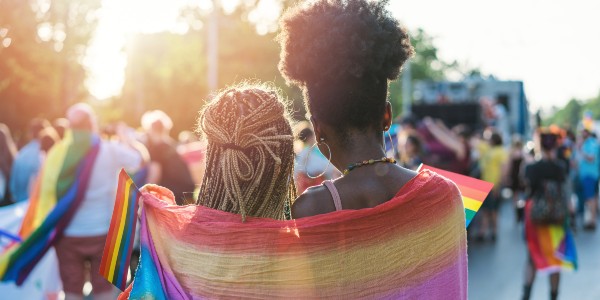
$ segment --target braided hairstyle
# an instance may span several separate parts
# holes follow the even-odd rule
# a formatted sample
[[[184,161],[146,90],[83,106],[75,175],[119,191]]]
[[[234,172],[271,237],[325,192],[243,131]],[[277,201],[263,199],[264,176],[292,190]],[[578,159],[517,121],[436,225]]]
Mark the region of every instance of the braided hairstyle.
[[[285,219],[284,212],[296,197],[296,191],[293,179],[293,170],[294,160],[292,131],[286,107],[273,87],[245,84],[225,90],[216,96],[201,112],[198,129],[205,137],[208,143],[206,162],[207,173],[202,182],[197,204],[215,209],[240,214],[245,222],[246,215],[277,219]]]

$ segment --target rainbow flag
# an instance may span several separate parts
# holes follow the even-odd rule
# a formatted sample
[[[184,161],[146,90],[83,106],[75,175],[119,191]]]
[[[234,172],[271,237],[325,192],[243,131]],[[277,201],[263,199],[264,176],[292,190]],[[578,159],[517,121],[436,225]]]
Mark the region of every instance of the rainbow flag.
[[[64,139],[55,145],[49,152],[37,181],[19,234],[22,242],[13,244],[0,255],[0,281],[13,282],[20,286],[49,248],[53,246],[62,236],[79,206],[83,200],[100,146],[100,140],[98,136],[86,131],[73,131],[66,132]]]
[[[122,290],[126,289],[127,272],[129,267],[137,220],[137,214],[139,203],[140,193],[134,182],[122,168],[119,177],[115,205],[100,266],[100,274],[115,286]]]
[[[458,187],[461,193],[465,211],[466,223],[466,227],[468,227],[473,218],[482,205],[487,196],[493,188],[493,184],[488,182],[459,174],[438,169],[427,165],[421,164],[418,170],[426,169],[437,173],[453,181]]]
[[[299,296],[306,299],[326,298],[379,299],[467,299],[467,263],[465,217],[461,198],[457,186],[447,179],[425,169],[401,189],[393,199],[374,208],[358,210],[344,210],[316,216],[286,221],[248,217],[244,223],[238,215],[195,205],[176,206],[172,191],[149,184],[143,188],[143,211],[141,215],[141,257],[135,279],[119,299],[205,299],[209,298],[252,299],[292,298]]]
[[[532,260],[537,270],[545,274],[557,272],[564,270],[572,271],[577,269],[577,257],[575,244],[573,236],[567,222],[561,225],[539,225],[534,223],[529,217],[533,202],[528,200],[525,209],[525,233],[528,249]]]

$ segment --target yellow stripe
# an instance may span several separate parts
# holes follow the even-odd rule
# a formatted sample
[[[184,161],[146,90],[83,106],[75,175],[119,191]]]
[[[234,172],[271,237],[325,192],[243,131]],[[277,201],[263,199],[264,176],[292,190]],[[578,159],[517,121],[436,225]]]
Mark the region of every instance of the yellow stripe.
[[[5,252],[0,255],[0,278],[3,276],[7,269],[9,260],[12,255],[16,250],[19,247],[14,246]]]
[[[124,229],[129,198],[128,195],[129,195],[132,182],[131,180],[126,180],[125,194],[120,196],[126,198],[120,201],[124,201],[121,214],[121,221],[119,225],[119,229],[116,233],[116,238],[115,245],[113,249],[113,253],[112,260],[109,267],[109,273],[108,278],[112,283],[115,270],[115,267],[121,242]]]
[[[58,143],[50,150],[46,159],[41,180],[41,184],[39,196],[39,200],[32,228],[37,229],[45,219],[46,217],[56,204],[57,200],[56,195],[57,182],[67,153],[69,144],[72,142],[72,134],[69,130],[62,141]]]
[[[476,212],[478,211],[482,204],[482,202],[481,202],[465,196],[462,196],[464,207],[471,210]]]
[[[355,283],[359,286],[365,279],[365,274],[379,274],[382,278],[392,273],[412,278],[425,278],[434,271],[415,269],[415,265],[424,264],[435,259],[443,260],[444,255],[458,253],[457,236],[465,237],[464,216],[462,209],[446,216],[433,226],[426,226],[422,223],[409,234],[397,235],[359,247],[317,253],[311,252],[288,253],[284,255],[226,253],[212,252],[197,248],[188,242],[175,239],[160,223],[153,213],[146,213],[148,228],[154,241],[159,259],[166,258],[172,271],[176,274],[185,274],[185,280],[180,282],[186,291],[195,291],[199,295],[207,293],[206,282],[212,280],[215,286],[222,284],[232,291],[239,289],[240,295],[246,290],[258,290],[262,292],[288,285],[290,289],[300,290],[307,292],[316,284],[346,284]],[[410,247],[405,247],[408,242],[417,245],[427,245],[421,241],[436,241],[436,247],[424,246],[416,250]],[[388,257],[382,260],[364,259],[371,257],[373,253],[389,253]],[[254,275],[245,274],[250,268],[253,274],[260,274],[262,281],[255,281],[233,280],[239,278],[250,280],[255,279]],[[324,287],[318,295],[310,296],[325,298],[327,292]],[[345,272],[340,273],[338,268],[332,266],[344,265]],[[367,278],[372,281],[377,278]]]

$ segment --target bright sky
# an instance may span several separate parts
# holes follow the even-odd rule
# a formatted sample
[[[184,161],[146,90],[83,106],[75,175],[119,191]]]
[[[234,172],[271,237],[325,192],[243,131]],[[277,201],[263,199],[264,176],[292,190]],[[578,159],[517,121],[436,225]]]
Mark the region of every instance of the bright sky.
[[[441,58],[451,61],[455,59],[504,80],[523,80],[531,108],[558,106],[562,106],[572,97],[587,99],[595,96],[600,92],[600,19],[597,14],[600,10],[600,0],[512,0],[492,1],[470,0],[437,1],[431,0],[408,1],[392,0],[391,9],[397,18],[406,26],[411,29],[420,27],[436,38],[435,43],[439,49]]]
[[[600,90],[600,19],[597,14],[600,10],[600,0],[505,0],[501,1],[455,0],[451,1],[435,0],[403,1],[393,0],[390,9],[408,29],[422,28],[429,34],[435,37],[435,44],[440,50],[440,56],[447,61],[457,60],[472,67],[478,67],[486,74],[493,74],[502,80],[523,80],[532,109],[562,105],[572,97],[587,98],[596,96]],[[156,32],[166,30],[185,33],[186,28],[177,23],[178,9],[188,3],[196,3],[210,8],[210,0],[103,0],[103,8],[96,38],[89,50],[85,63],[89,70],[88,86],[92,94],[100,99],[119,94],[123,83],[126,59],[122,51],[128,34],[139,32]],[[272,18],[274,9],[270,9],[268,5],[262,5],[265,15]],[[228,6],[237,0],[222,0]]]

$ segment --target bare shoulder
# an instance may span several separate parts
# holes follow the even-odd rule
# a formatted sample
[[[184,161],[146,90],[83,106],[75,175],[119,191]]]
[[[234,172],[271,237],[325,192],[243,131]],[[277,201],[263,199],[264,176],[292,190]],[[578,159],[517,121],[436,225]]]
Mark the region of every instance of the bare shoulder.
[[[311,216],[328,213],[336,210],[330,193],[324,185],[309,188],[301,195],[296,199],[292,206],[292,217],[296,219]]]

